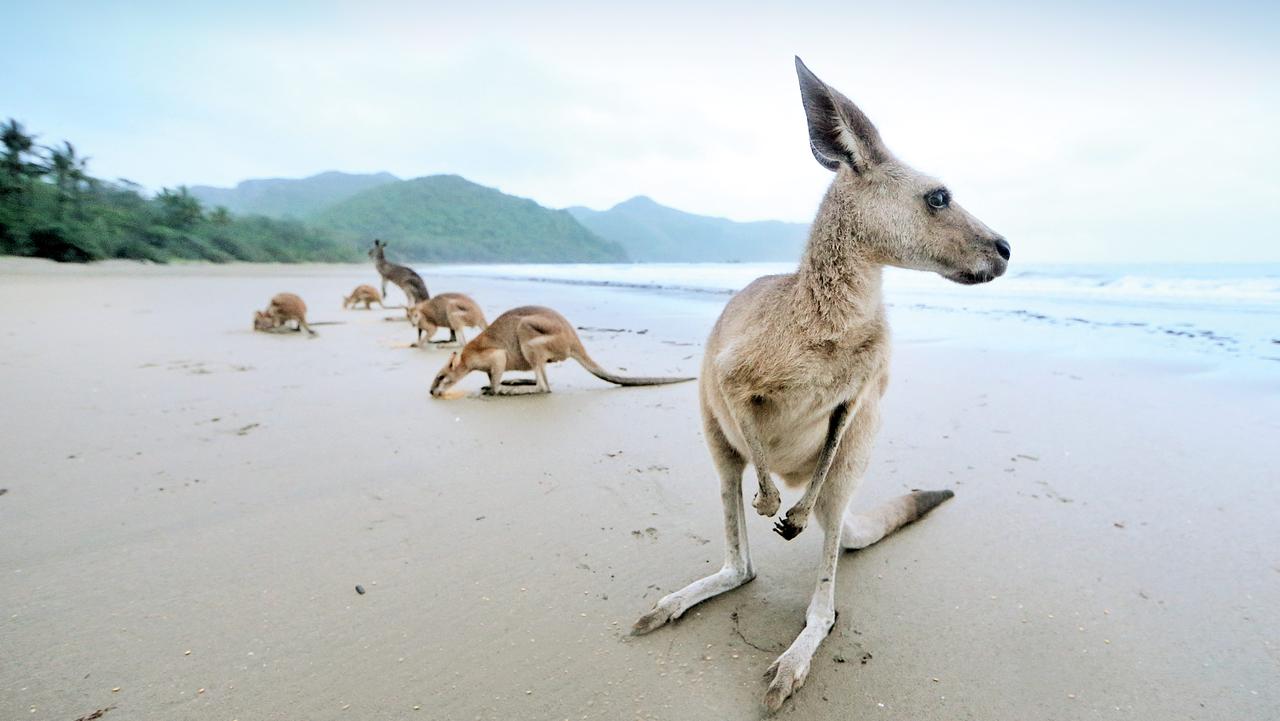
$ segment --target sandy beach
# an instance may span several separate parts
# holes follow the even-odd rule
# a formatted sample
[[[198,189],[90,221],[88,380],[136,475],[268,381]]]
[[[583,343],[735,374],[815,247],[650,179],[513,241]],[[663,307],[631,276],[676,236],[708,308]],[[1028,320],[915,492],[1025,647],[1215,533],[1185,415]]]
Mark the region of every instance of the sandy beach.
[[[659,597],[719,566],[722,548],[718,485],[701,437],[695,384],[617,389],[569,362],[550,369],[551,396],[481,399],[479,375],[468,378],[464,400],[432,401],[426,389],[448,352],[407,348],[414,335],[397,311],[343,311],[340,296],[377,276],[364,266],[68,266],[4,259],[0,267],[0,559],[0,719],[72,721],[106,708],[105,719],[639,719],[692,720],[762,718],[763,671],[801,629],[822,538],[811,531],[788,543],[770,532],[769,519],[748,516],[758,578],[647,637],[631,638],[629,625]],[[872,468],[855,504],[867,504],[915,488],[952,488],[958,495],[925,520],[840,563],[840,615],[803,688],[777,715],[797,719],[1009,720],[1124,719],[1270,721],[1280,717],[1280,397],[1276,384],[1236,383],[1175,364],[1068,357],[937,342],[900,342]],[[696,374],[704,338],[725,299],[505,280],[431,277],[431,291],[467,291],[492,318],[515,304],[549,304],[576,324],[592,356],[608,368],[646,375]],[[251,313],[285,289],[308,301],[319,338],[251,333]]]

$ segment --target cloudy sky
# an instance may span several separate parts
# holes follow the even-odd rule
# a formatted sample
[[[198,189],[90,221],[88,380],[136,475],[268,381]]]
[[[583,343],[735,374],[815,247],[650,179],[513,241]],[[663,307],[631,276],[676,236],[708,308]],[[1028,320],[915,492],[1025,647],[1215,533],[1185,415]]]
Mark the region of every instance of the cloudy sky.
[[[402,177],[451,172],[556,207],[579,204],[603,208],[640,193],[684,210],[739,219],[809,220],[830,177],[809,155],[791,57],[795,55],[862,106],[900,158],[947,181],[959,201],[1012,240],[1019,257],[1038,260],[1197,261],[1280,261],[1280,3],[1216,2],[933,3],[701,3],[650,1],[629,3],[493,2],[322,2],[114,3],[42,1],[8,7],[0,53],[0,116],[17,117],[49,144],[67,138],[89,155],[95,175],[128,178],[151,188],[181,184],[229,185],[253,177],[297,177],[332,169],[360,172],[387,170]]]

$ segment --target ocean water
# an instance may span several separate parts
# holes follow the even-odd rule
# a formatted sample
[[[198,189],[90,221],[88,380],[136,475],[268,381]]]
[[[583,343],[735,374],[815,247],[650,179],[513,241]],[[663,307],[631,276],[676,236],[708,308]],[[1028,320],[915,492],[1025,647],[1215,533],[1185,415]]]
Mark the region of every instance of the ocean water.
[[[1238,265],[1014,264],[1004,277],[980,286],[961,286],[929,273],[889,269],[885,273],[885,294],[896,338],[910,342],[952,342],[1072,354],[1132,357],[1181,364],[1211,372],[1257,376],[1280,382],[1280,263]],[[721,303],[758,276],[795,271],[794,263],[695,263],[679,264],[452,265],[421,269],[429,275],[479,276],[638,289],[648,292],[682,295],[693,302]]]

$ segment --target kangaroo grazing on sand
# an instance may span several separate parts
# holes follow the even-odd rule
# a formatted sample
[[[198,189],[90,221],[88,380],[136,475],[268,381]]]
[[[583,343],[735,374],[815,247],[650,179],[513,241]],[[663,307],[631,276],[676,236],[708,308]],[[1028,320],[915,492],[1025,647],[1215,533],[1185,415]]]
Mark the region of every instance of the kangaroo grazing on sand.
[[[525,305],[505,312],[459,352],[455,352],[434,379],[429,393],[436,398],[457,398],[463,394],[449,391],[461,379],[472,371],[482,371],[488,374],[490,383],[483,392],[494,395],[521,395],[551,392],[545,370],[546,364],[572,358],[597,377],[609,382],[625,386],[659,385],[687,381],[694,378],[646,377],[625,377],[616,375],[602,368],[588,355],[572,325],[559,313],[549,308]],[[505,371],[530,371],[535,373],[536,381],[525,379],[502,381]],[[514,386],[536,386],[515,391]]]
[[[291,320],[296,322],[296,331],[304,330],[312,336],[318,335],[311,329],[306,320],[306,305],[300,297],[292,293],[279,293],[272,297],[267,308],[262,311],[255,311],[254,324],[254,331],[279,332],[282,328],[287,329],[286,323]]]
[[[413,346],[424,346],[424,336],[427,343],[457,342],[463,345],[467,343],[463,329],[468,326],[479,327],[482,331],[489,326],[478,304],[468,296],[458,293],[441,293],[408,309],[409,320],[418,330],[418,340]],[[451,332],[448,341],[432,341],[431,338],[440,327],[448,328]]]
[[[634,634],[648,633],[681,616],[695,604],[742,585],[756,576],[749,554],[741,477],[747,463],[755,467],[759,488],[751,505],[763,516],[772,517],[780,508],[780,496],[770,474],[805,492],[773,528],[788,541],[804,530],[812,513],[823,530],[822,562],[801,634],[769,668],[765,707],[774,711],[805,682],[814,653],[835,622],[835,571],[841,550],[866,548],[952,497],[950,490],[914,491],[864,513],[847,513],[849,502],[864,473],[879,420],[879,403],[888,381],[889,337],[881,289],[883,265],[929,271],[961,284],[985,283],[1004,273],[1011,250],[1007,241],[953,202],[949,191],[938,181],[908,167],[890,153],[870,120],[846,97],[817,78],[797,57],[796,66],[813,156],[836,175],[820,205],[797,273],[758,278],[731,299],[711,332],[702,365],[700,395],[705,436],[720,477],[726,544],[722,569],[662,598],[634,624]]]
[[[428,299],[430,295],[424,282],[420,275],[410,268],[387,261],[385,257],[386,243],[376,239],[373,246],[369,251],[369,257],[374,259],[376,268],[382,278],[381,285],[381,295],[385,299],[388,281],[392,282],[403,291],[407,299],[406,305],[411,306]]]
[[[385,308],[381,295],[377,289],[369,285],[359,285],[353,291],[351,295],[343,297],[343,308],[345,309],[353,307],[362,302],[365,310],[371,310],[371,303],[376,303]]]

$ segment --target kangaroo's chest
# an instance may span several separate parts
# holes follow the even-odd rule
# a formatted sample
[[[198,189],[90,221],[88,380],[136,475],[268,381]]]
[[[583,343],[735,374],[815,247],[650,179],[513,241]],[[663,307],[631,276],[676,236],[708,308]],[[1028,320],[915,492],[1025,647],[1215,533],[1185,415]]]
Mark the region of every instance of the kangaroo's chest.
[[[723,400],[743,431],[753,433],[765,454],[769,470],[779,474],[802,473],[812,466],[826,439],[831,414],[839,404],[850,401],[869,383],[880,384],[878,346],[861,342],[847,343],[828,342],[787,347],[776,345],[767,352],[742,354],[730,346],[715,363]],[[745,438],[732,439],[750,458],[750,450]]]

